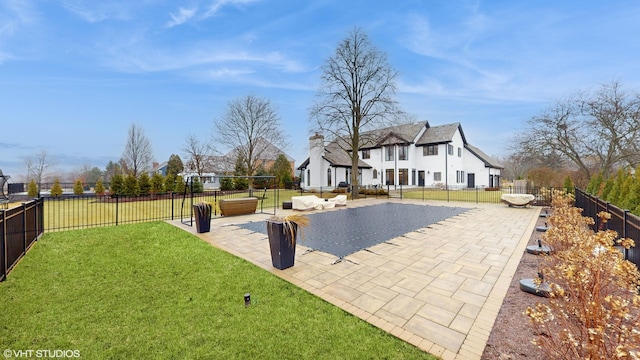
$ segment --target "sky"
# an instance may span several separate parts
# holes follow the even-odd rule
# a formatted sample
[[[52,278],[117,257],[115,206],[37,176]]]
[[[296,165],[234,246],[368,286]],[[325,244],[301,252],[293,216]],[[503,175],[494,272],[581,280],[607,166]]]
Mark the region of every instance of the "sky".
[[[54,162],[48,173],[72,173],[88,166],[104,169],[109,161],[118,161],[124,151],[128,128],[135,123],[150,141],[156,162],[167,161],[172,154],[184,155],[185,138],[192,133],[204,140],[211,138],[214,120],[223,116],[230,101],[250,94],[268,99],[278,113],[288,142],[284,151],[295,159],[297,166],[307,158],[308,137],[313,130],[308,116],[319,86],[323,66],[341,41],[356,27],[363,30],[377,49],[386,53],[390,65],[399,72],[396,97],[400,107],[415,121],[427,120],[432,126],[460,122],[468,142],[492,156],[506,156],[514,135],[526,131],[527,121],[554,103],[579,91],[595,89],[604,84],[620,80],[625,91],[640,91],[640,1],[624,1],[538,1],[498,0],[493,1],[261,0],[0,0],[0,169],[15,180],[26,174],[25,158],[45,151]]]

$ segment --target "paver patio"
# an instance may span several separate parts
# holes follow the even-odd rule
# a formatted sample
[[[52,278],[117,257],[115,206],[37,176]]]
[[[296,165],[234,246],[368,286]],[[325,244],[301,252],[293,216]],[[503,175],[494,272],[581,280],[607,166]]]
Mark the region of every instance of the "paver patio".
[[[427,201],[365,199],[347,202],[349,208],[392,202],[406,204],[470,208],[467,212],[411,232],[346,256],[339,261],[335,255],[319,251],[310,251],[302,242],[298,244],[294,267],[284,270],[272,268],[267,235],[238,227],[243,223],[266,220],[270,215],[262,214],[213,219],[211,233],[195,234],[195,227],[184,225],[176,220],[173,224],[193,233],[213,245],[247,260],[400,338],[444,359],[480,359],[504,297],[539,216],[540,208],[512,208],[499,204],[480,204]],[[290,214],[293,210],[278,210],[278,215]],[[342,207],[334,209],[307,212],[343,211]]]

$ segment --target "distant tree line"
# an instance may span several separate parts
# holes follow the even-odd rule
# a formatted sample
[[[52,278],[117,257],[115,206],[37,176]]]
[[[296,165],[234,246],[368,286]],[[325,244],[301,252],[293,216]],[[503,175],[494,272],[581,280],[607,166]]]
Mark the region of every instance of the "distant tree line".
[[[564,176],[570,175],[577,185],[583,188],[598,173],[605,181],[620,169],[634,168],[640,165],[640,94],[636,91],[625,91],[621,83],[616,80],[602,85],[594,90],[579,91],[569,97],[557,101],[545,110],[530,119],[525,130],[514,138],[511,147],[512,152],[503,162],[504,168],[503,178],[512,179],[524,178],[533,180],[542,186],[559,183]]]
[[[619,169],[616,174],[605,179],[602,171],[591,178],[586,189],[587,193],[598,197],[622,209],[628,210],[636,215],[640,215],[640,166],[633,171],[629,168],[625,169]]]

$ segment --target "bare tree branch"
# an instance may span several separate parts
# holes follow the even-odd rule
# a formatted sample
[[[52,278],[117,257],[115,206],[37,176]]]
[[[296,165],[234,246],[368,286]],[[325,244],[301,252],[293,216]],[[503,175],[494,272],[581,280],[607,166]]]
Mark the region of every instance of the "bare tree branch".
[[[214,126],[216,132],[214,136],[218,143],[234,152],[234,162],[239,160],[247,171],[246,175],[251,176],[257,170],[265,156],[265,150],[269,148],[269,143],[279,147],[284,145],[284,135],[281,129],[279,116],[268,99],[262,98],[252,95],[248,95],[229,102],[227,111],[223,116],[216,120]]]
[[[603,85],[596,92],[583,92],[556,103],[541,114],[532,118],[528,123],[528,129],[516,138],[516,148],[523,154],[538,154],[543,156],[555,153],[560,154],[572,163],[588,178],[596,171],[602,171],[605,177],[614,171],[616,167],[625,166],[636,167],[639,163],[638,143],[640,142],[640,98],[638,94],[629,95],[622,91],[620,83],[616,81]]]
[[[336,143],[350,154],[352,162],[351,181],[353,186],[358,187],[358,149],[378,141],[363,134],[368,131],[387,126],[403,114],[394,97],[396,90],[395,82],[399,73],[388,64],[386,53],[380,51],[371,44],[368,37],[361,29],[355,28],[338,46],[333,56],[329,58],[323,68],[320,87],[316,95],[317,99],[310,112],[315,125],[319,131],[329,134],[329,138],[340,141]],[[357,192],[351,194],[357,197]]]
[[[207,171],[210,166],[210,159],[214,151],[211,145],[207,141],[202,141],[194,134],[189,134],[185,139],[186,143],[182,149],[187,160],[186,168],[197,173],[200,176]]]
[[[55,165],[55,160],[44,150],[41,151],[28,157],[27,156],[24,160],[27,170],[27,174],[28,178],[34,180],[39,185],[42,183],[44,175],[48,169]]]
[[[150,142],[149,141],[144,134],[144,130],[135,124],[132,124],[128,131],[127,142],[122,157],[121,161],[123,169],[129,172],[134,176],[138,176],[138,174],[149,169],[153,158],[153,154]]]

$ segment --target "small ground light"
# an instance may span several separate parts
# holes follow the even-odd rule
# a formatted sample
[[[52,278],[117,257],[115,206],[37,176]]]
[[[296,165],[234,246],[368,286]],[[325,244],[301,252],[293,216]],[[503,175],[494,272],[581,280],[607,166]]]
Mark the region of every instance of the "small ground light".
[[[245,306],[247,306],[251,305],[251,300],[250,293],[246,293],[244,296],[244,300]]]

